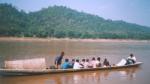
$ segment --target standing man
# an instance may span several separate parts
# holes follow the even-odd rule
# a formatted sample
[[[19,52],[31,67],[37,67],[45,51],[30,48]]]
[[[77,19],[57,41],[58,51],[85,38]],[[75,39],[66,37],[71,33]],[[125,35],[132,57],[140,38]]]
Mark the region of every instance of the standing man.
[[[57,69],[60,68],[60,64],[61,65],[64,54],[63,50],[60,55],[61,56],[57,56],[55,59],[55,66]]]

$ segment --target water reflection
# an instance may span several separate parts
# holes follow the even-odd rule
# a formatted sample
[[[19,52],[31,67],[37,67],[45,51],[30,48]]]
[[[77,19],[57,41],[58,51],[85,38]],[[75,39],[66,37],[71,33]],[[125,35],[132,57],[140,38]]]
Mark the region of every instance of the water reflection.
[[[132,81],[132,80],[136,78],[136,75],[137,71],[141,68],[136,67],[134,68],[120,69],[114,70],[108,71],[110,70],[104,71],[95,71],[79,72],[72,73],[56,74],[52,74],[36,76],[21,76],[5,77],[1,77],[0,83],[5,84],[103,84],[103,83],[105,84],[106,80],[107,80],[108,83],[112,83],[109,80],[119,81],[117,80],[119,79],[115,80],[115,78],[116,76],[122,80]]]
[[[127,79],[132,80],[136,78],[136,73],[137,69],[133,68],[131,69],[127,69],[124,71],[119,71],[121,78],[122,79]]]

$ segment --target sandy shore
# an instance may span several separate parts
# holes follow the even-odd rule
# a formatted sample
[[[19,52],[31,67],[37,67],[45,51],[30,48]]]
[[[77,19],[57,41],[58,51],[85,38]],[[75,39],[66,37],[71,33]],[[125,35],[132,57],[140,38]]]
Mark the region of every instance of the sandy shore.
[[[87,42],[150,42],[150,40],[139,40],[125,39],[76,39],[72,38],[74,39],[66,38],[40,38],[26,37],[21,37],[23,38],[19,37],[0,37],[0,41],[26,41],[24,42],[28,41],[26,42],[39,41],[72,41]]]

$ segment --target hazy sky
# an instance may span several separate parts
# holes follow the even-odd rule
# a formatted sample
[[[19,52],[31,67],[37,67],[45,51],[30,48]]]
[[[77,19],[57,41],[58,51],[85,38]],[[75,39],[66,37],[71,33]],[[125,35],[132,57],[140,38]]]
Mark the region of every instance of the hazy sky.
[[[124,21],[138,24],[148,26],[150,27],[150,0],[0,0],[0,3],[10,3],[15,6],[19,9],[22,9],[27,12],[32,11],[37,11],[41,9],[41,8],[45,8],[49,6],[57,5],[61,6],[60,5],[68,7],[72,9],[79,10],[77,11],[82,11],[88,13],[97,15],[106,19],[119,20],[124,20]]]

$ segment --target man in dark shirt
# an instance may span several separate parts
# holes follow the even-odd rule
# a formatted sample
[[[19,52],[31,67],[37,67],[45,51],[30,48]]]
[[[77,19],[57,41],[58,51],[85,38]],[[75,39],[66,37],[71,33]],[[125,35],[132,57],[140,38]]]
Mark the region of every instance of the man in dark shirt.
[[[60,64],[61,65],[64,54],[64,52],[61,52],[60,56],[57,56],[55,59],[55,65],[57,69],[60,68]]]

